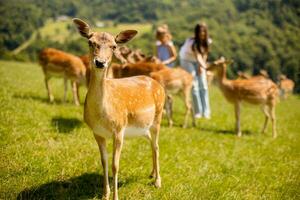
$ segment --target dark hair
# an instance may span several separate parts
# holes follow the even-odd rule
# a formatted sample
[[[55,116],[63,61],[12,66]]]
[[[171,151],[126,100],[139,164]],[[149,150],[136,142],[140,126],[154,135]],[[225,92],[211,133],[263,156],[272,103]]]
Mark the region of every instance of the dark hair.
[[[192,46],[192,50],[195,51],[197,49],[201,54],[210,52],[209,51],[209,47],[208,40],[209,38],[208,33],[208,29],[205,23],[200,23],[196,25],[194,29],[194,42]],[[205,40],[201,39],[200,34],[203,29],[205,33]]]

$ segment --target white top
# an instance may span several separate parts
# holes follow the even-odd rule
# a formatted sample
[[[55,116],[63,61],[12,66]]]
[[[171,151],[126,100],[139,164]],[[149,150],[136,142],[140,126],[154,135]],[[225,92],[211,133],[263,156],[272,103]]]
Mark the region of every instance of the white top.
[[[188,38],[180,49],[179,55],[180,59],[194,62],[197,62],[197,60],[194,53],[192,49],[192,46],[194,42],[194,39],[192,38]],[[211,44],[212,43],[212,39],[209,38],[208,40],[208,44]]]

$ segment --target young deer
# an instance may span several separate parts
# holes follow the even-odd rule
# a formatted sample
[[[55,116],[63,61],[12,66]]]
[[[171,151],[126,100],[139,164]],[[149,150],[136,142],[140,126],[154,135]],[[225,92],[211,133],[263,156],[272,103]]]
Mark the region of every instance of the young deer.
[[[133,38],[138,32],[134,30],[128,30],[120,32],[116,37],[104,32],[92,32],[88,24],[79,19],[72,19],[82,36],[88,39],[90,50],[90,62],[91,68],[90,77],[90,81],[84,107],[84,120],[92,130],[99,147],[104,174],[104,195],[105,199],[109,199],[110,192],[108,176],[108,166],[106,146],[106,140],[112,137],[113,143],[113,162],[112,166],[114,190],[113,195],[114,200],[118,199],[118,176],[120,156],[124,137],[137,136],[144,136],[149,139],[151,144],[153,157],[153,169],[151,175],[155,177],[155,187],[161,187],[161,180],[159,172],[159,154],[158,139],[165,97],[164,90],[160,84],[151,78],[144,76],[116,79],[111,79],[107,78],[107,70],[112,58],[113,52],[117,48],[117,44],[125,43]]]
[[[191,113],[193,126],[195,126],[195,120],[194,115],[192,110],[191,99],[191,91],[193,84],[193,77],[191,74],[184,70],[180,68],[166,68],[159,71],[150,73],[150,77],[151,77],[155,80],[156,80],[165,88],[166,96],[167,96],[166,101],[166,111],[168,119],[169,125],[171,128],[173,124],[172,116],[173,110],[173,101],[172,94],[175,94],[182,93],[186,109],[184,123],[182,128],[186,128],[188,123],[188,118]]]
[[[265,122],[262,131],[264,133],[268,123],[268,119],[271,118],[274,138],[277,136],[276,128],[275,113],[275,107],[278,96],[278,89],[275,83],[273,83],[270,79],[262,78],[252,78],[241,80],[228,80],[226,76],[226,71],[227,65],[233,62],[226,60],[223,57],[209,65],[209,70],[217,70],[217,76],[220,88],[225,97],[229,102],[234,104],[235,108],[236,124],[236,131],[239,138],[242,134],[240,126],[240,110],[241,102],[245,101],[249,103],[258,105],[262,105],[265,116]]]
[[[292,94],[294,89],[295,83],[290,79],[289,79],[284,75],[280,75],[279,78],[279,84],[278,84],[280,91],[281,97],[284,99],[286,99],[289,93]]]
[[[68,80],[72,80],[71,81],[74,103],[79,106],[79,98],[78,85],[85,81],[85,77],[86,69],[83,63],[80,58],[71,54],[52,48],[45,48],[40,52],[39,57],[39,62],[42,67],[45,77],[45,83],[48,95],[49,101],[52,102],[54,101],[54,97],[52,94],[51,89],[49,85],[49,79],[53,76],[64,77],[64,103],[66,100],[67,88],[67,84]]]

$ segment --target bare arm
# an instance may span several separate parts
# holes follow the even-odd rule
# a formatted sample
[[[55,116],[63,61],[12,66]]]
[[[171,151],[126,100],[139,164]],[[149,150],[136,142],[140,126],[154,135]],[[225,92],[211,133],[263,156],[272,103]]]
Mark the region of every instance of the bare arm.
[[[197,51],[194,52],[194,53],[197,60],[199,64],[199,66],[205,69],[207,68],[206,62],[207,58],[207,55],[203,55],[203,56]]]
[[[176,60],[177,56],[177,54],[176,49],[174,45],[168,45],[168,46],[171,56],[170,58],[164,61],[163,60],[163,64],[167,64],[171,63]]]

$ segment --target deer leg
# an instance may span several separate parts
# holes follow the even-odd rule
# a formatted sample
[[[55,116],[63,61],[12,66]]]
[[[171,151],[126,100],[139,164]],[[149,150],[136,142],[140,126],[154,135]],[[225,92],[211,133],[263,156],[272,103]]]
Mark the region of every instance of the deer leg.
[[[152,151],[152,155],[153,167],[149,177],[151,178],[156,177],[155,167],[154,162],[155,164],[154,153],[155,153],[153,148],[152,147],[153,147],[152,144],[152,139],[150,131],[149,130],[145,137],[149,140],[151,146]]]
[[[117,134],[114,139],[113,144],[113,163],[112,167],[113,175],[113,181],[114,187],[113,198],[114,200],[118,200],[118,179],[119,163],[121,152],[123,141],[123,133],[121,134]]]
[[[48,97],[50,102],[53,102],[54,100],[54,96],[52,94],[51,89],[49,83],[49,79],[51,78],[47,75],[45,75],[45,84],[47,91]]]
[[[108,200],[110,195],[109,181],[108,170],[108,157],[106,147],[106,141],[103,137],[97,136],[95,133],[94,136],[98,144],[99,149],[101,157],[101,161],[103,169],[104,181],[103,185],[104,197],[105,200]]]
[[[236,125],[236,132],[238,137],[241,137],[242,135],[241,129],[240,126],[240,102],[236,102],[235,105],[235,109]]]
[[[262,133],[266,133],[265,132],[268,122],[270,115],[269,116],[269,111],[267,110],[268,108],[265,104],[262,109],[265,115],[265,121],[263,126]]]
[[[78,101],[79,103],[80,101],[80,93],[79,90],[80,89],[79,85],[80,87],[79,83],[76,83],[77,93],[76,93]]]
[[[186,128],[188,123],[188,118],[191,112],[192,107],[190,98],[190,94],[191,88],[188,88],[184,90],[184,98],[186,110],[184,124],[183,123],[183,128]],[[193,118],[193,126],[195,123],[195,119],[193,114],[192,120]]]
[[[152,146],[153,158],[153,171],[152,173],[155,177],[155,186],[158,188],[162,187],[161,186],[161,179],[159,171],[159,148],[158,141],[159,137],[160,123],[157,123],[151,130],[151,136],[152,140],[151,142]]]
[[[277,137],[276,124],[275,108],[275,105],[271,105],[270,108],[271,117],[272,125],[272,130],[273,138],[276,138]]]
[[[165,106],[168,119],[168,123],[170,128],[173,126],[172,113],[172,97],[168,95],[167,94],[166,101],[166,106]]]
[[[77,97],[77,86],[76,81],[72,81],[72,87],[73,97],[75,105],[79,106],[77,105],[79,105],[79,101]]]
[[[63,102],[65,103],[66,102],[67,94],[67,90],[68,88],[67,83],[68,81],[66,77],[64,77],[64,95]]]

